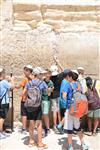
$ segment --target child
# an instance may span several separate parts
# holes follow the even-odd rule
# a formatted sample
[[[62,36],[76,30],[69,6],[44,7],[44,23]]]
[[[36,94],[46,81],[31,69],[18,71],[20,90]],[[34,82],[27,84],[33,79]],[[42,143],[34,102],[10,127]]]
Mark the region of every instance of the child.
[[[45,131],[45,136],[47,136],[50,131],[49,117],[50,103],[50,96],[53,91],[54,87],[53,83],[50,79],[51,75],[51,73],[47,68],[46,72],[44,81],[45,81],[48,86],[49,90],[49,92],[44,91],[42,95],[42,107],[43,119],[46,127],[44,131]]]
[[[10,83],[5,79],[5,70],[2,68],[0,68],[0,140],[3,139],[4,139],[8,136],[3,132],[3,125],[4,121],[6,118],[9,108],[10,99],[9,98],[9,91],[12,89],[14,89],[14,83],[13,78],[9,79],[11,80]]]
[[[92,130],[93,132],[93,135],[96,135],[96,132],[99,124],[100,114],[100,99],[96,89],[93,85],[93,82],[91,78],[89,77],[87,77],[86,80],[87,87],[88,89],[86,94],[88,99],[89,105],[88,118],[88,122],[89,134],[92,135]],[[93,131],[92,129],[92,122],[94,124]]]
[[[16,86],[17,89],[21,89],[20,88],[24,89],[25,85],[29,82],[28,81],[32,80],[31,79],[33,69],[31,65],[26,65],[23,70],[24,72],[25,78],[21,81],[19,85]],[[22,125],[22,129],[21,133],[25,135],[26,133],[27,135],[27,128],[26,130],[27,122],[27,117],[26,113],[27,113],[26,109],[24,105],[25,104],[24,99],[27,97],[23,96],[25,97],[21,98],[21,113]]]
[[[27,118],[30,121],[29,126],[29,146],[32,146],[37,145],[39,149],[43,149],[47,148],[47,145],[42,143],[42,111],[40,99],[39,100],[38,102],[38,99],[36,99],[37,103],[39,103],[39,106],[37,106],[29,107],[30,110],[27,110]],[[32,101],[33,100],[31,99],[35,97],[30,97],[31,96],[36,96],[36,97],[38,96],[39,98],[42,97],[42,95],[44,91],[48,91],[48,87],[46,83],[42,80],[42,76],[41,72],[42,73],[38,67],[33,69],[33,73],[35,78],[27,83],[23,91],[22,96],[26,95],[33,85],[35,92],[34,90],[34,94],[32,90],[30,95],[28,95],[27,94],[27,99],[25,99],[26,103],[28,98],[30,100]],[[38,139],[37,144],[34,137],[33,139],[33,132],[35,125],[36,122],[37,124]],[[38,92],[40,93],[36,93],[36,91]],[[27,107],[25,108],[27,109]]]
[[[70,105],[71,103],[71,98],[67,104],[67,109],[65,114],[65,118],[64,129],[65,133],[69,134],[68,135],[68,150],[73,150],[72,139],[73,130],[75,129],[77,132],[81,142],[81,146],[83,150],[88,150],[88,146],[84,143],[83,136],[83,134],[80,127],[80,119],[73,116],[69,114]],[[70,72],[67,77],[67,80],[72,83],[74,88],[76,89],[78,88],[78,84],[80,83],[77,82],[78,76],[78,72],[76,71],[72,71],[74,72]],[[68,94],[70,89],[70,93],[74,94],[73,93],[72,88],[69,86],[72,86],[67,84],[63,90],[63,98],[68,100]],[[71,88],[68,88],[69,87]]]
[[[71,72],[69,69],[65,69],[63,73],[64,80],[63,78],[60,89],[60,109],[61,115],[62,119],[61,117],[62,120],[61,121],[57,126],[57,128],[61,135],[62,134],[64,133],[62,128],[64,124],[64,118],[66,110],[67,105],[67,101],[63,100],[62,95],[63,90],[67,83],[69,84],[67,80],[68,73]],[[70,99],[70,94],[69,92],[68,94],[69,98],[67,99]],[[70,90],[68,91],[70,92]]]

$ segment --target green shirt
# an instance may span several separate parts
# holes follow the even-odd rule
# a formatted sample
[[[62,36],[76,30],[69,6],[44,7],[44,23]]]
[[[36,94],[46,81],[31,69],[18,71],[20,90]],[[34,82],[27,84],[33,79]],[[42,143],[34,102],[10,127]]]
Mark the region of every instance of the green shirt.
[[[50,101],[50,96],[48,96],[48,94],[45,90],[42,95],[42,100],[45,101]],[[47,81],[49,82],[45,81],[49,89],[50,87],[53,88],[54,86],[54,85],[52,81],[51,80]]]

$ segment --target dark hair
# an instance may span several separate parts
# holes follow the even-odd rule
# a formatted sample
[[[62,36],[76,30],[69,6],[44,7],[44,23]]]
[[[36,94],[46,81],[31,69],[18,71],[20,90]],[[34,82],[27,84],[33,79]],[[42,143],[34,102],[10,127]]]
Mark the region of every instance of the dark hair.
[[[50,73],[52,72],[48,69],[46,69],[44,70],[48,73]]]
[[[68,71],[70,72],[63,73],[63,77],[66,78],[67,76],[72,77],[72,71]]]
[[[86,84],[88,88],[92,88],[91,87],[93,83],[93,81],[91,77],[87,77],[85,78],[86,80]]]
[[[24,70],[29,70],[31,74],[33,71],[33,70],[26,67],[24,67]]]
[[[74,72],[72,72],[72,79],[75,81],[77,81],[78,77],[78,74]]]

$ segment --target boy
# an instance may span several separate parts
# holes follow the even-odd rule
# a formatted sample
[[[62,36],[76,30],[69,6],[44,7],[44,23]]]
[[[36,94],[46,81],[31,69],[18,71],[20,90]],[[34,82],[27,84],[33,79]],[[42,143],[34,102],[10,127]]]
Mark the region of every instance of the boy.
[[[65,118],[64,129],[65,133],[69,134],[68,135],[68,150],[73,150],[72,139],[73,130],[75,129],[77,132],[81,142],[81,146],[83,150],[88,150],[88,146],[84,143],[83,136],[83,134],[80,127],[80,119],[73,116],[69,114],[69,111],[71,103],[71,99],[69,100],[68,101],[69,90],[71,95],[70,99],[71,97],[72,99],[72,95],[73,93],[71,85],[70,86],[68,82],[63,90],[63,97],[66,101],[67,98],[67,109],[65,114]],[[78,72],[76,71],[72,71],[74,72],[70,72],[67,77],[67,79],[70,83],[71,81],[71,83],[76,90],[78,88],[78,84],[80,83],[77,82],[78,76]]]
[[[36,145],[39,147],[37,148],[42,149],[47,148],[47,145],[42,143],[42,111],[41,104],[37,107],[32,107],[31,111],[27,111],[27,118],[30,122],[29,127],[29,145],[32,146]],[[42,93],[45,91],[47,91],[48,87],[46,83],[42,80],[42,73],[38,67],[33,69],[33,73],[35,78],[26,84],[26,85],[23,91],[22,96],[26,95],[28,91],[31,86],[35,86],[39,87],[41,96],[42,98]],[[38,138],[37,145],[36,142],[34,138],[33,140],[33,130],[35,126],[35,124],[37,121],[37,126]]]
[[[28,81],[32,80],[31,79],[33,69],[31,65],[28,65],[24,67],[24,73],[25,77],[20,83],[18,86],[16,86],[17,89],[21,89],[20,88],[24,89],[25,85],[29,82]],[[24,100],[26,97],[24,96],[21,100],[21,111],[22,125],[22,129],[21,133],[23,134],[27,134],[26,125],[27,127],[27,118],[26,114],[27,112],[25,107],[24,104],[25,103]]]
[[[49,117],[50,103],[50,96],[53,91],[54,87],[53,82],[50,80],[51,74],[50,70],[47,69],[46,71],[47,73],[45,75],[45,79],[44,80],[46,83],[49,89],[49,90],[48,94],[46,91],[43,92],[42,97],[42,107],[43,119],[46,127],[44,131],[45,131],[45,136],[47,136],[50,131]]]
[[[4,135],[3,128],[4,121],[7,115],[9,108],[9,101],[10,103],[9,99],[10,101],[9,96],[9,91],[14,88],[14,83],[13,78],[10,78],[10,82],[12,83],[9,83],[5,78],[5,70],[2,68],[0,68],[0,139],[4,139],[8,136],[5,134]]]
[[[63,100],[62,96],[63,90],[66,85],[68,81],[67,80],[67,76],[69,72],[72,72],[68,69],[65,69],[63,73],[63,77],[64,79],[62,81],[60,89],[60,109],[61,115],[62,119],[61,117],[62,120],[61,121],[57,126],[58,131],[62,134],[64,133],[62,129],[62,127],[64,124],[64,118],[66,110],[67,105],[67,101]],[[70,94],[67,95],[70,96]],[[70,100],[70,97],[69,98]]]

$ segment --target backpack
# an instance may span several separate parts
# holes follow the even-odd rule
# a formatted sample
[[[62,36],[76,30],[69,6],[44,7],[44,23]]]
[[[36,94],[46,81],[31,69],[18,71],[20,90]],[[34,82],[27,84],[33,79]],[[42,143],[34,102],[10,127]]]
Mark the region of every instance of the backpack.
[[[94,85],[92,89],[88,89],[87,93],[86,93],[89,105],[89,109],[91,110],[95,110],[100,108],[100,98],[97,91],[95,87],[94,88]]]
[[[25,106],[28,112],[32,112],[33,110],[33,108],[39,107],[41,104],[41,91],[39,87],[43,82],[44,81],[39,81],[38,83],[33,85],[31,80],[30,83],[29,81],[30,86],[27,92],[27,98],[25,102]]]
[[[70,108],[69,112],[70,114],[71,115],[75,117],[80,118],[84,116],[84,115],[88,113],[88,101],[86,95],[81,92],[80,89],[80,85],[78,82],[78,87],[79,88],[75,89],[72,83],[71,86],[73,90],[73,95]]]

